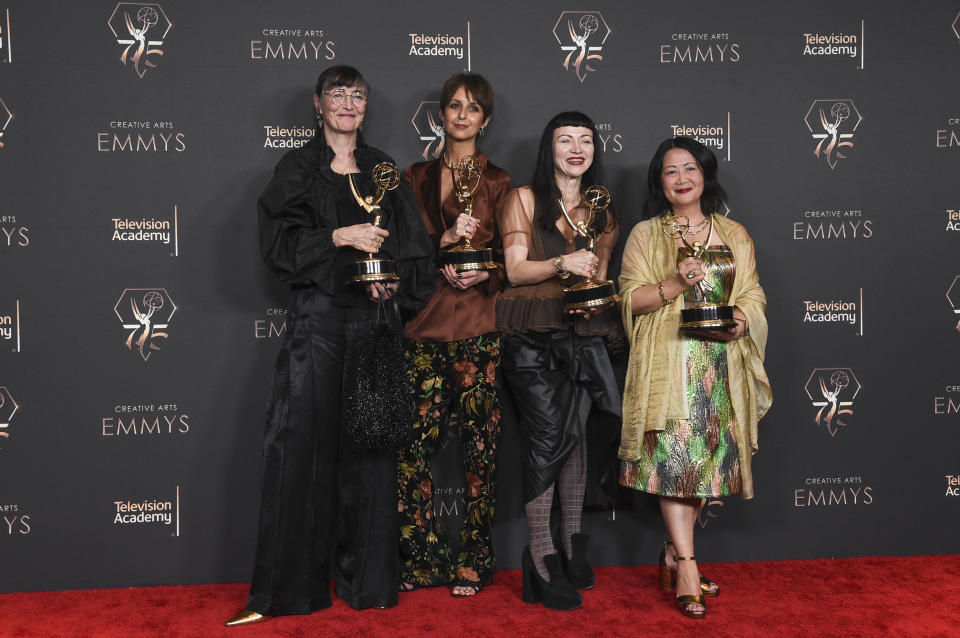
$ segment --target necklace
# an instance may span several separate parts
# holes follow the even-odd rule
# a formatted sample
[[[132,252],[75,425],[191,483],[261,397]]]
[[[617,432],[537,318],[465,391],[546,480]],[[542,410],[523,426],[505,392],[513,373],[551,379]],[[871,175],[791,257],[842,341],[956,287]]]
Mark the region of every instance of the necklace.
[[[697,235],[704,230],[706,226],[710,221],[710,217],[705,217],[702,221],[695,225],[689,226],[685,234],[693,235]]]
[[[690,225],[687,220],[686,216],[678,215],[674,212],[670,211],[663,216],[662,222],[662,229],[665,235],[673,239],[682,239],[686,236],[694,236],[699,235],[708,224],[712,232],[712,214],[707,215],[703,220],[695,225]]]
[[[448,156],[445,151],[441,156],[441,160],[444,166],[452,171],[456,170],[457,166],[453,165],[448,162]],[[477,155],[478,151],[473,152],[475,153],[469,155],[465,155],[464,157],[473,156]]]

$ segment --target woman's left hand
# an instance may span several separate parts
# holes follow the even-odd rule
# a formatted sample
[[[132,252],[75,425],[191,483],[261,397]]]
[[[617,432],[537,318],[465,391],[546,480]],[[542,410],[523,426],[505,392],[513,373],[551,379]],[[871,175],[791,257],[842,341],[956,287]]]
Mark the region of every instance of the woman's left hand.
[[[489,279],[489,272],[484,270],[473,270],[457,272],[455,268],[452,264],[446,264],[441,268],[441,272],[448,284],[459,290],[465,290],[480,283]]]
[[[368,295],[371,300],[376,301],[382,299],[386,300],[391,298],[396,292],[399,286],[398,282],[393,282],[381,283],[375,282],[368,285]]]

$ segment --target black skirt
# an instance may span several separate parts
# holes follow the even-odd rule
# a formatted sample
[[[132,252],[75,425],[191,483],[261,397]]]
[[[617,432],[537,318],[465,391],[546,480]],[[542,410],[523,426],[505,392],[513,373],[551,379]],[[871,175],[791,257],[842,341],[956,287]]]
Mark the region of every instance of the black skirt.
[[[547,490],[557,479],[569,456],[582,440],[587,444],[587,505],[612,501],[616,490],[618,466],[617,458],[621,421],[621,400],[603,336],[582,337],[570,329],[545,333],[517,333],[506,339],[501,366],[522,425],[523,502],[529,502]]]

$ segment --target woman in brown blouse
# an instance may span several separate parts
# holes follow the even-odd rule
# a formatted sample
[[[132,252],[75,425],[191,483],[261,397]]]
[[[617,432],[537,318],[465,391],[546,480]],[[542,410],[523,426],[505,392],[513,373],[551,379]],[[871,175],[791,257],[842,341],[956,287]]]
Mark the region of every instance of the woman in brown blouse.
[[[494,508],[494,471],[500,432],[500,411],[496,382],[500,359],[501,342],[495,326],[495,300],[505,280],[500,239],[496,225],[495,212],[512,187],[508,174],[488,161],[477,149],[477,139],[489,123],[493,107],[493,88],[478,74],[458,74],[446,80],[441,95],[445,147],[439,160],[417,163],[408,168],[404,178],[414,188],[422,215],[438,255],[434,294],[424,309],[405,328],[408,374],[419,412],[412,444],[400,451],[399,480],[401,591],[453,582],[453,596],[472,596],[492,580],[494,569],[491,530]],[[466,481],[466,508],[455,561],[434,509],[430,462],[442,438],[441,431],[452,408],[456,413]],[[453,265],[442,265],[442,251],[462,243],[465,237],[475,247],[492,247],[498,263],[495,269],[456,271]],[[475,156],[484,169],[473,198],[473,216],[466,215],[454,191],[454,172],[462,157]]]
[[[612,490],[616,480],[616,447],[621,409],[616,383],[605,345],[623,340],[615,308],[591,313],[564,312],[563,289],[581,277],[593,275],[603,280],[619,233],[614,211],[598,214],[593,227],[598,236],[596,254],[585,249],[586,245],[561,212],[564,208],[575,223],[588,217],[580,195],[587,187],[604,183],[599,154],[595,154],[596,127],[589,117],[576,111],[557,115],[547,124],[540,141],[539,154],[532,184],[512,190],[498,218],[504,244],[506,270],[511,287],[504,291],[497,303],[497,326],[506,336],[503,357],[503,372],[520,417],[522,433],[523,493],[531,541],[522,559],[524,575],[523,600],[557,609],[573,609],[581,604],[580,590],[593,586],[593,572],[585,556],[587,536],[580,533],[582,508],[589,476],[592,488],[602,482]],[[562,553],[558,555],[549,528],[555,485],[560,496]]]

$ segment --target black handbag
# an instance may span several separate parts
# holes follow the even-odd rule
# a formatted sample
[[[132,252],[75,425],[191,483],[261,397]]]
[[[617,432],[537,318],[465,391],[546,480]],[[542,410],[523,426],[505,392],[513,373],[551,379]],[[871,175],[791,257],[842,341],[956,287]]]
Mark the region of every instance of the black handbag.
[[[393,449],[401,447],[410,441],[415,417],[415,408],[406,373],[402,340],[394,324],[387,320],[384,302],[380,299],[377,315],[377,322],[364,338],[358,359],[355,384],[347,399],[345,422],[347,434],[360,446],[369,449]],[[389,302],[396,319],[395,324],[399,325],[399,312],[395,303]]]

